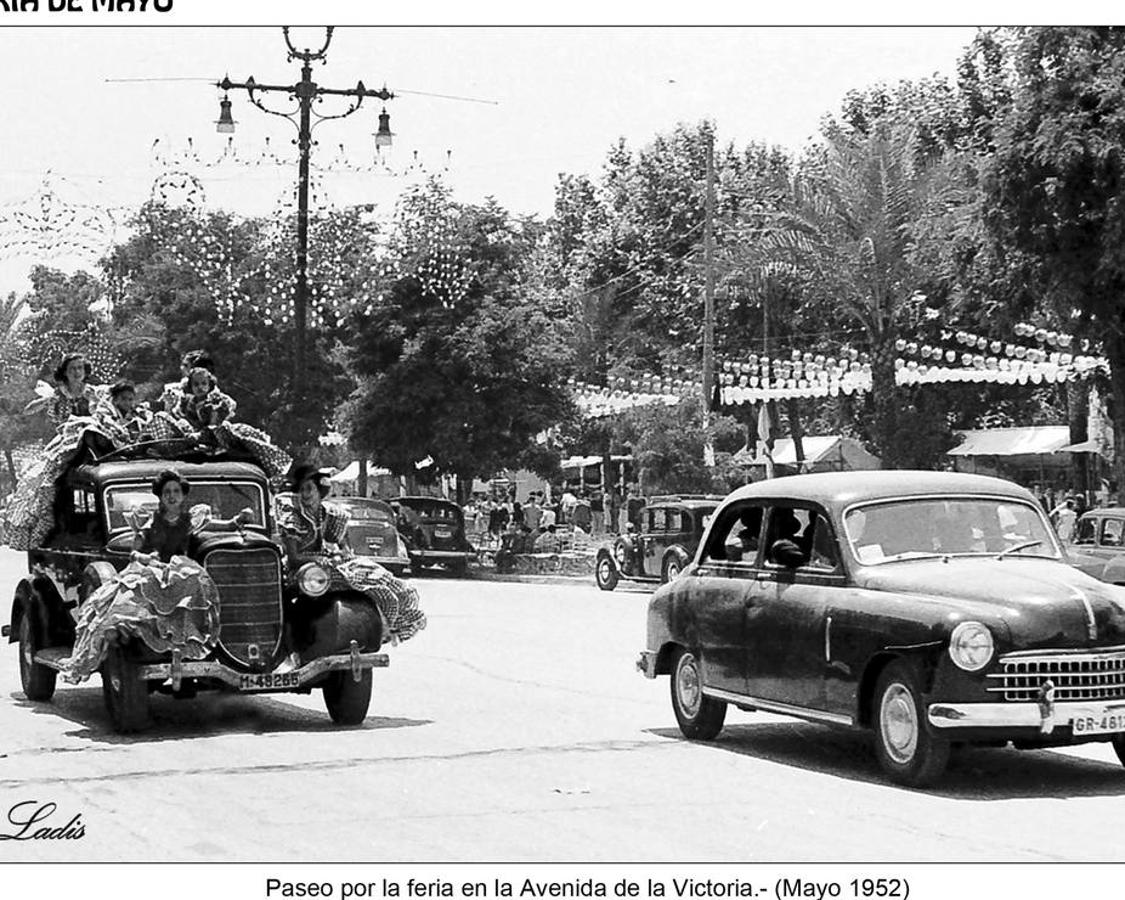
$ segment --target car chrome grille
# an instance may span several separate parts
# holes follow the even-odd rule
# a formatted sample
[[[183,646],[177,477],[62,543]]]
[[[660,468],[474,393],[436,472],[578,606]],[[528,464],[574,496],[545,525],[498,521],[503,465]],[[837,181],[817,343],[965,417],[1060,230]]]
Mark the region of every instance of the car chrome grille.
[[[990,692],[1001,693],[1005,701],[1032,702],[1038,698],[1040,688],[1049,681],[1054,685],[1056,701],[1116,700],[1125,698],[1125,647],[1114,647],[1099,651],[1057,651],[1003,656],[999,660],[1000,672],[987,675],[993,681],[988,688]]]
[[[267,549],[253,550],[216,550],[207,555],[204,565],[218,589],[220,620],[219,643],[231,657],[251,668],[271,667],[282,638],[282,597],[280,560],[276,553]]]

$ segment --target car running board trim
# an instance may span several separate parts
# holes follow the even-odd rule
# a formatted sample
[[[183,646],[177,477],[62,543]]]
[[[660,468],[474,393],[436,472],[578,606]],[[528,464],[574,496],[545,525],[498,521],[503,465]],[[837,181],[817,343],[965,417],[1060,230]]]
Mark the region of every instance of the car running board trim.
[[[702,692],[706,696],[738,705],[750,706],[763,711],[777,713],[810,720],[849,726],[854,725],[854,718],[850,716],[806,708],[758,698],[714,688],[704,687]]]

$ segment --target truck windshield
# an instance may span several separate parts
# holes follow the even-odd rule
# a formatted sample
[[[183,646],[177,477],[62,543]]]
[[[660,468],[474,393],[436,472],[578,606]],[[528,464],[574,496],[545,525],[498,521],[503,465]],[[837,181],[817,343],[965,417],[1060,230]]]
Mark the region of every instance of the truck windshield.
[[[209,482],[193,480],[184,504],[189,510],[203,503],[209,507],[213,518],[230,519],[242,509],[249,509],[254,515],[248,526],[265,528],[264,498],[261,486],[252,482]],[[152,493],[149,484],[115,485],[108,488],[105,495],[105,503],[110,533],[129,528],[126,515],[134,511],[140,511],[142,522],[157,510],[158,500]]]
[[[987,555],[1028,556],[1060,558],[1059,548],[1041,510],[1019,500],[984,497],[933,497],[906,499],[867,505],[849,510],[844,519],[848,539],[858,560],[867,565],[921,557]]]

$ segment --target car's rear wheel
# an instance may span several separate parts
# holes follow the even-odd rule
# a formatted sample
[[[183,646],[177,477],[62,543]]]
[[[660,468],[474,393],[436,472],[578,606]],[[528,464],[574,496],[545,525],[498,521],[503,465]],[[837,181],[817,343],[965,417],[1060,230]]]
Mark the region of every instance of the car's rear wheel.
[[[662,580],[664,584],[674,580],[679,576],[686,564],[686,559],[680,550],[674,550],[666,555],[662,569]]]
[[[151,724],[148,685],[141,677],[139,666],[127,657],[123,647],[111,646],[101,667],[104,700],[114,728],[119,733],[131,733],[144,730]]]
[[[366,669],[361,674],[360,680],[356,681],[351,671],[337,671],[330,674],[322,689],[326,708],[333,722],[342,725],[356,725],[361,723],[366,717],[370,703],[373,683],[371,669]]]
[[[466,576],[468,571],[468,562],[464,560],[455,560],[446,564],[447,569],[454,577],[462,578]]]
[[[672,706],[680,729],[684,736],[693,740],[709,740],[717,736],[722,729],[726,713],[726,703],[704,695],[701,667],[696,654],[680,647],[676,652],[672,664],[670,686]]]
[[[18,632],[20,677],[23,691],[28,700],[40,702],[50,701],[56,688],[57,671],[34,661],[35,654],[42,648],[37,636],[31,610],[25,608],[20,620]]]
[[[604,591],[610,591],[614,590],[618,582],[618,574],[613,562],[608,553],[602,552],[598,557],[596,561],[595,572],[595,579],[598,587]]]
[[[950,746],[948,741],[931,736],[925,725],[919,680],[914,667],[901,660],[887,666],[877,680],[874,697],[876,754],[883,770],[894,782],[915,787],[930,784],[944,772],[949,760]]]

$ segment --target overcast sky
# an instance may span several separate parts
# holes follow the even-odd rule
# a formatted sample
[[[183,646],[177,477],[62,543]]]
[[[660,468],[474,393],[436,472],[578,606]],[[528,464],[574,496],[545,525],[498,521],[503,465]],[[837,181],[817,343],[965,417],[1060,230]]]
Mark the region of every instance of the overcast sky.
[[[334,175],[321,181],[330,202],[373,202],[386,209],[414,175],[402,174],[416,159],[429,170],[448,168],[447,178],[461,199],[476,201],[490,195],[512,211],[549,215],[558,173],[597,173],[609,148],[621,136],[637,147],[680,122],[716,121],[720,139],[741,145],[752,139],[799,150],[849,89],[955,71],[956,58],[975,33],[972,28],[655,28],[387,28],[343,27],[336,29],[325,66],[316,66],[313,77],[329,87],[386,86],[402,94],[387,104],[396,138],[387,160],[393,173]],[[219,157],[226,139],[215,133],[219,93],[209,82],[229,73],[232,79],[288,84],[299,79],[277,28],[54,28],[0,29],[0,56],[9,75],[4,128],[0,132],[0,214],[33,198],[47,174],[63,202],[128,208],[143,202],[160,172],[152,145],[182,151],[190,137],[204,162]],[[188,167],[202,179],[209,204],[248,214],[268,213],[293,185],[295,167],[271,165],[249,168],[227,164],[212,168]],[[314,160],[335,159],[343,142],[347,161],[357,165],[373,159],[372,136],[381,104],[376,101],[348,118],[318,128]],[[292,160],[292,125],[253,108],[238,91],[233,94],[237,149],[243,157],[260,157],[268,135],[277,154]],[[0,259],[0,290],[19,286],[20,274],[36,259]],[[292,32],[299,46],[319,45],[323,30],[303,27]],[[471,97],[488,103],[441,99],[407,91]],[[320,110],[329,115],[341,107],[326,100]],[[165,79],[120,83],[106,79]]]

